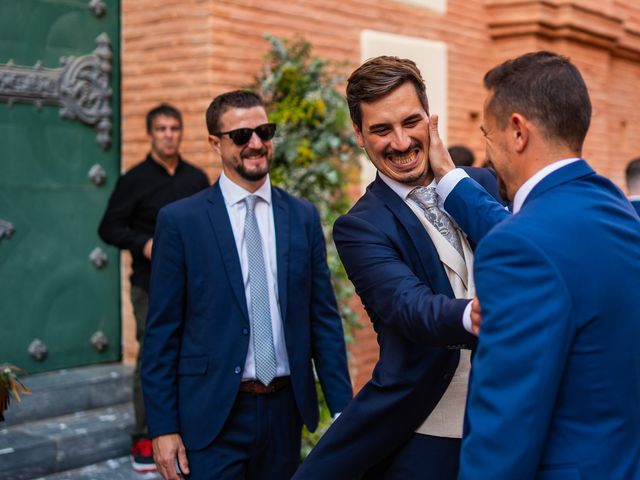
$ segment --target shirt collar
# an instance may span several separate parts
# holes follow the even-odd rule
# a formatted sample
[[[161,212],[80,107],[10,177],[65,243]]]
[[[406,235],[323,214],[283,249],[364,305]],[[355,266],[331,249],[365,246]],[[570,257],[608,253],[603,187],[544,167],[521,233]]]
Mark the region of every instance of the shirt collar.
[[[151,153],[149,152],[146,158],[149,162],[155,166],[155,167],[168,175],[170,175],[166,168],[153,158]],[[177,173],[182,167],[182,158],[179,153],[178,156],[178,160],[176,166],[175,172],[173,173]]]
[[[227,205],[232,206],[243,201],[248,195],[256,195],[266,202],[271,205],[271,187],[269,175],[267,174],[265,182],[253,193],[246,190],[229,179],[222,170],[219,180],[220,189]]]
[[[636,195],[631,195],[628,197],[629,201],[640,201],[640,194]]]
[[[571,158],[563,159],[552,163],[546,166],[533,175],[525,182],[522,185],[515,194],[513,202],[513,214],[518,213],[528,196],[538,183],[555,171],[563,167],[581,159],[577,157],[573,157]]]
[[[405,201],[410,193],[417,186],[412,186],[404,184],[394,180],[379,171],[378,174],[384,183],[399,196]],[[433,181],[426,187],[431,186],[435,187],[435,180],[431,180]]]

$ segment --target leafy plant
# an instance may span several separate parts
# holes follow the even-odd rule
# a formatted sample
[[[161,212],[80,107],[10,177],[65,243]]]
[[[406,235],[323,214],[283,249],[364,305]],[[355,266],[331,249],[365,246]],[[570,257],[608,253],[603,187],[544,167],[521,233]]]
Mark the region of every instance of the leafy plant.
[[[253,89],[259,93],[265,101],[270,120],[277,123],[278,127],[275,139],[275,153],[270,172],[271,181],[294,195],[304,198],[315,204],[319,211],[327,244],[328,263],[342,319],[347,343],[353,342],[353,330],[359,326],[356,315],[349,306],[353,290],[337,254],[330,232],[337,217],[347,211],[351,203],[346,194],[348,177],[359,169],[359,152],[351,129],[349,113],[345,100],[336,87],[345,81],[338,72],[341,66],[330,64],[327,60],[312,57],[310,44],[302,39],[288,40],[264,35],[271,44],[271,50],[266,56],[262,71],[257,77]],[[317,431],[312,434],[305,430],[303,438],[303,457],[307,454],[331,422],[329,411],[319,388],[317,388],[321,402],[321,420]]]
[[[8,407],[10,402],[10,397],[13,396],[16,401],[21,402],[20,394],[31,395],[31,390],[23,384],[21,382],[18,377],[18,374],[24,374],[24,371],[12,365],[5,364],[0,366],[0,421],[4,420],[3,413]]]

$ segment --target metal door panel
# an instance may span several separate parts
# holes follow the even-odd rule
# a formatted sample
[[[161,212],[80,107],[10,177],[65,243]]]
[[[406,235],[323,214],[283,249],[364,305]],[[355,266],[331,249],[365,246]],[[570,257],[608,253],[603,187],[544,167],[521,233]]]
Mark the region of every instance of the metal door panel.
[[[10,2],[5,0],[0,3],[0,97],[7,82],[8,63],[25,68],[19,72],[38,72],[41,67],[61,76],[72,56],[77,59],[97,51],[97,39],[111,39],[111,72],[108,79],[113,94],[109,100],[110,142],[99,144],[96,124],[89,124],[78,116],[62,117],[63,105],[50,101],[39,104],[37,92],[30,100],[22,98],[10,104],[5,94],[0,104],[0,221],[9,221],[14,229],[12,236],[0,237],[0,362],[13,363],[31,372],[42,371],[120,359],[120,308],[119,263],[117,250],[100,243],[96,230],[119,170],[119,1],[105,1],[106,13],[98,18],[90,8],[90,0],[23,0]],[[106,171],[106,183],[97,186],[87,175],[96,163]],[[47,354],[38,361],[28,353],[29,346],[37,340],[47,347]],[[108,261],[99,268],[90,261],[90,255],[97,247],[105,251]],[[78,102],[93,98],[92,84],[77,86]],[[108,345],[94,341],[99,337],[108,341]],[[23,82],[35,82],[28,74]]]

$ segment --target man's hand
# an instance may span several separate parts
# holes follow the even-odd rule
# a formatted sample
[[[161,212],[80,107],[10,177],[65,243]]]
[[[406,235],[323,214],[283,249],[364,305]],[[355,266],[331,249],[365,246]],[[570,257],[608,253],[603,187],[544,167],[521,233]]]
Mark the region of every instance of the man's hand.
[[[178,462],[181,472],[188,476],[189,472],[188,462],[184,445],[179,434],[175,433],[156,437],[152,439],[154,459],[158,469],[164,480],[178,480],[184,478],[176,470],[176,461]]]
[[[480,329],[482,321],[481,312],[481,307],[477,295],[472,301],[471,310],[470,315],[472,323],[472,330],[474,335],[478,336]]]
[[[150,238],[145,244],[143,248],[143,254],[146,258],[150,260],[151,259],[153,244],[153,238]]]
[[[446,147],[439,136],[438,129],[438,114],[432,114],[429,118],[428,128],[430,141],[429,150],[429,160],[431,169],[434,174],[436,182],[439,182],[444,175],[450,171],[456,168],[452,160]]]

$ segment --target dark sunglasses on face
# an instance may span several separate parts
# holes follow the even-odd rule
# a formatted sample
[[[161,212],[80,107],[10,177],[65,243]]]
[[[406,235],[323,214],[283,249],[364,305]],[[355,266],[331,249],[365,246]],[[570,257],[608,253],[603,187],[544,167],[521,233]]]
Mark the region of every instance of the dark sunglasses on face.
[[[233,142],[238,146],[242,146],[249,142],[254,131],[262,141],[266,141],[270,140],[274,137],[276,130],[276,123],[266,123],[253,128],[241,128],[225,132],[214,132],[213,134],[217,136],[228,135]]]

